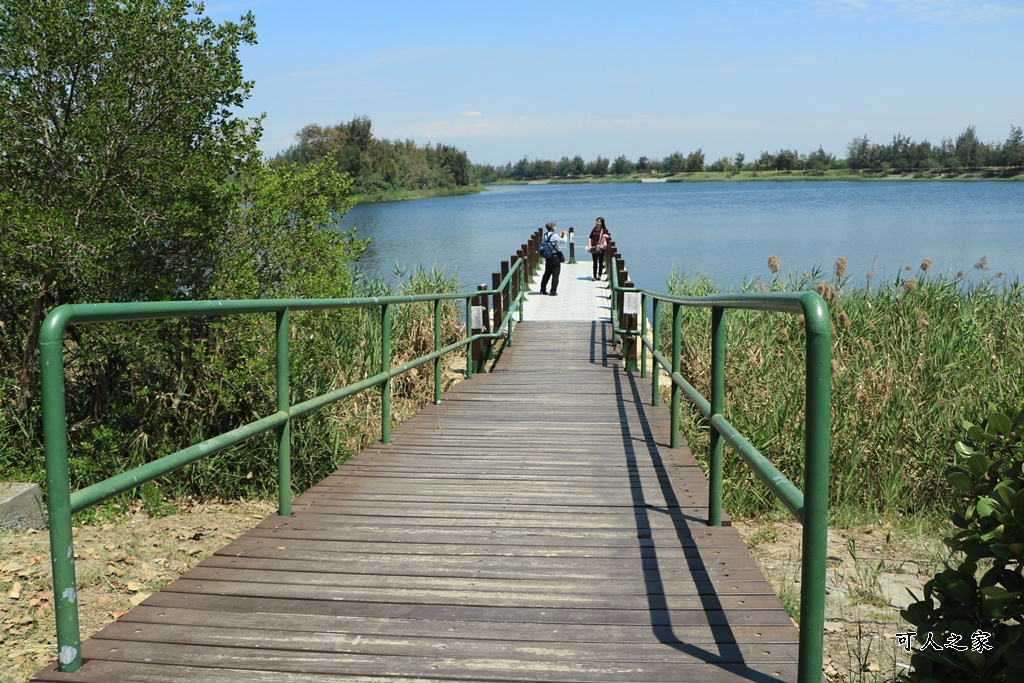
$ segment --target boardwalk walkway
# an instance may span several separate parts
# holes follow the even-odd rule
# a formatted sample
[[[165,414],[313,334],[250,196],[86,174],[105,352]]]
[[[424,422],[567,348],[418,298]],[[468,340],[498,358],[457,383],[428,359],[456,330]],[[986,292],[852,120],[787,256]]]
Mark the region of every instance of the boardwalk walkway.
[[[706,527],[707,484],[687,448],[668,449],[667,410],[649,407],[648,384],[623,371],[610,343],[608,323],[593,320],[543,321],[534,318],[516,327],[515,345],[504,350],[494,372],[461,383],[393,432],[391,445],[375,444],[295,501],[293,518],[271,517],[83,644],[84,666],[73,675],[42,672],[36,680],[257,682],[568,681],[584,682],[795,681],[797,633],[734,529]],[[560,295],[577,286],[600,298],[599,284],[563,278]],[[531,305],[556,305],[550,297]]]

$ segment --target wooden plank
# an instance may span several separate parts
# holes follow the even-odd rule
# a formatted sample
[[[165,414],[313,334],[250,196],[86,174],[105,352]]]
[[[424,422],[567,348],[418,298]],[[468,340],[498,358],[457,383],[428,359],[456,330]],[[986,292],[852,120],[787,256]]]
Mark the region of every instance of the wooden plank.
[[[284,614],[311,616],[366,618],[413,619],[426,622],[447,621],[542,625],[563,624],[627,625],[649,627],[660,626],[724,626],[730,628],[742,626],[775,626],[793,628],[791,619],[781,610],[763,609],[729,613],[723,610],[692,609],[671,612],[662,605],[640,609],[618,609],[562,607],[508,607],[500,609],[487,605],[410,604],[396,601],[362,602],[357,601],[302,599],[247,595],[228,596],[206,593],[164,590],[147,598],[141,606],[159,608],[182,608],[197,612],[249,613],[274,616]]]
[[[481,580],[493,579],[522,581],[541,580],[560,584],[594,580],[603,580],[602,591],[621,581],[642,585],[656,581],[687,581],[718,584],[730,581],[764,581],[755,564],[744,568],[726,568],[720,565],[713,568],[692,569],[684,565],[674,568],[644,568],[620,563],[595,564],[591,560],[562,563],[556,568],[547,562],[517,562],[514,568],[509,568],[507,562],[477,559],[448,562],[444,556],[433,557],[428,565],[412,555],[397,559],[393,555],[386,558],[371,554],[349,557],[319,555],[316,559],[300,559],[290,552],[286,558],[260,556],[253,553],[238,557],[216,554],[203,563],[203,569],[253,569],[297,573],[355,574],[363,576],[388,575],[389,580],[398,577],[439,577]],[[620,590],[632,590],[631,585]]]
[[[665,653],[679,653],[674,661],[649,661],[641,658],[634,660],[625,655],[612,661],[588,661],[583,657],[566,656],[564,651],[552,652],[549,659],[522,660],[512,656],[500,658],[453,657],[443,642],[434,647],[437,653],[431,656],[387,656],[360,652],[340,654],[326,651],[296,651],[287,649],[198,646],[189,647],[189,666],[275,671],[287,674],[307,673],[346,676],[380,675],[382,671],[391,675],[459,681],[577,681],[589,683],[618,683],[632,679],[652,682],[677,683],[689,676],[699,675],[688,680],[713,681],[730,680],[775,681],[785,670],[795,674],[795,664],[789,654],[792,650],[783,646],[767,648],[758,660],[736,663],[739,653],[723,656],[717,649],[688,644],[664,645]],[[118,662],[170,664],[180,663],[181,646],[170,644],[93,639],[83,644],[83,658],[101,658]],[[736,679],[736,673],[755,677]],[[762,664],[763,674],[751,667]]]
[[[494,621],[434,620],[368,616],[356,617],[274,613],[271,617],[265,612],[213,612],[179,608],[142,606],[125,615],[119,622],[128,629],[135,623],[250,630],[276,629],[296,632],[339,633],[352,635],[388,633],[399,636],[424,637],[444,633],[452,637],[491,640],[502,640],[508,637],[507,623]],[[674,625],[662,634],[660,642],[721,643],[796,643],[796,634],[787,622],[784,626],[761,625],[751,626],[733,626],[709,624]],[[572,642],[602,643],[607,642],[650,642],[652,624],[531,623],[530,636],[534,641],[567,643]]]
[[[699,640],[684,639],[667,629],[663,639],[643,638],[627,631],[624,639],[589,640],[553,638],[538,640],[532,629],[527,639],[511,641],[507,638],[508,625],[503,628],[504,634],[494,638],[481,638],[474,630],[463,625],[459,633],[447,631],[442,646],[447,655],[460,658],[513,658],[519,663],[551,660],[599,662],[628,660],[635,662],[687,662],[691,655],[674,646],[686,645],[699,647],[717,658],[731,658],[735,653],[748,662],[782,661],[793,662],[790,648],[773,646],[789,643],[754,643],[716,642],[709,633],[696,636]],[[387,636],[378,632],[362,633],[335,630],[331,631],[281,629],[266,624],[261,628],[241,628],[230,625],[180,625],[122,622],[105,630],[101,640],[184,645],[191,648],[262,648],[271,641],[278,650],[356,655],[419,657],[434,657],[440,648],[434,634],[410,635],[395,634],[393,624],[388,624]],[[696,629],[689,629],[686,634],[695,633]]]

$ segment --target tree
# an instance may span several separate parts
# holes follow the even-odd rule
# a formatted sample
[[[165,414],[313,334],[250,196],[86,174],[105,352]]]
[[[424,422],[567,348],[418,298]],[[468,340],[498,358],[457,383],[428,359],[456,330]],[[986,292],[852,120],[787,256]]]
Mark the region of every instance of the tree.
[[[822,172],[831,167],[835,161],[834,156],[824,151],[823,147],[819,146],[818,150],[808,155],[805,161],[804,166],[806,170],[812,170]]]
[[[869,168],[871,163],[870,155],[871,143],[866,135],[860,138],[855,138],[847,145],[847,161],[850,168],[856,170]]]
[[[795,151],[787,150],[783,149],[778,151],[774,158],[774,166],[776,170],[792,170],[796,168],[798,159]]]
[[[1010,134],[1002,148],[1001,164],[1005,166],[1016,167],[1024,166],[1024,132],[1021,127],[1015,126],[1011,126]]]
[[[582,157],[578,154],[573,157],[571,162],[569,175],[578,176],[584,175],[586,166]]]
[[[619,175],[625,175],[633,173],[635,166],[625,155],[619,155],[612,164],[611,169],[612,174]]]
[[[724,156],[707,166],[707,170],[714,172],[727,172],[734,169],[729,157]]]
[[[984,146],[977,137],[975,127],[972,125],[967,127],[963,133],[957,137],[955,144],[955,155],[960,161],[965,170],[977,168],[983,164]]]
[[[355,239],[355,230],[339,231],[335,222],[354,204],[351,192],[352,179],[336,174],[334,159],[330,156],[305,166],[252,164],[233,186],[237,200],[215,260],[219,265],[212,279],[210,297],[217,299],[252,298],[328,298],[350,296],[352,276],[347,264],[356,260],[365,248],[367,241]]]
[[[599,154],[595,160],[586,164],[585,170],[586,174],[596,176],[603,176],[607,174],[610,164],[609,160],[600,155]]]
[[[30,391],[39,328],[45,308],[66,302],[180,298],[204,290],[210,270],[209,257],[219,242],[234,200],[224,181],[255,155],[260,129],[258,120],[238,118],[234,113],[249,96],[251,84],[243,80],[239,46],[255,43],[254,19],[250,12],[237,23],[216,24],[202,14],[202,5],[186,0],[124,0],[115,3],[84,0],[13,0],[0,7],[0,222],[6,235],[0,248],[0,286],[4,319],[11,322],[5,333],[24,340],[20,347],[22,410]]]
[[[665,173],[676,174],[682,172],[685,166],[686,159],[681,152],[677,151],[665,157],[662,161],[662,167]]]
[[[685,164],[685,170],[688,172],[700,172],[704,170],[705,157],[702,149],[697,149],[696,151],[692,152],[687,156]]]
[[[742,153],[736,153],[734,162],[737,170],[742,170],[745,159],[745,155]]]

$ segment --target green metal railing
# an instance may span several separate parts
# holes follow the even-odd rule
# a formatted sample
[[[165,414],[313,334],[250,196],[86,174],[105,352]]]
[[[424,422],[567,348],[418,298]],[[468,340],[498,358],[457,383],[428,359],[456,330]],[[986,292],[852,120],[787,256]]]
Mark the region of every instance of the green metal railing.
[[[827,543],[828,481],[830,438],[831,329],[827,306],[821,296],[814,292],[723,295],[699,297],[675,297],[619,285],[616,257],[610,257],[609,280],[611,288],[613,335],[637,340],[641,343],[640,377],[646,377],[646,354],[649,349],[653,360],[651,376],[653,405],[658,405],[659,368],[664,368],[671,377],[671,448],[679,447],[680,396],[684,393],[710,422],[708,525],[722,525],[723,445],[727,442],[803,526],[802,540],[798,683],[821,682],[822,674]],[[728,308],[797,314],[804,316],[806,340],[805,381],[804,488],[801,492],[724,417],[726,340],[725,312]],[[681,374],[681,307],[711,308],[711,398],[706,400]],[[640,296],[640,330],[621,326],[617,293],[634,293]],[[671,305],[671,359],[660,353],[661,314],[664,305]],[[649,340],[645,311],[650,300],[652,309]]]
[[[425,363],[434,361],[434,401],[441,403],[441,356],[467,347],[467,379],[473,375],[473,341],[504,338],[512,346],[515,313],[520,322],[528,268],[527,260],[515,260],[497,288],[469,293],[316,300],[185,301],[62,305],[52,310],[44,321],[40,337],[40,359],[42,370],[42,402],[48,507],[55,604],[59,671],[75,672],[82,663],[71,515],[267,431],[277,430],[278,454],[279,515],[291,516],[291,473],[290,420],[377,385],[382,390],[381,441],[389,444],[391,428],[390,401],[391,379]],[[64,394],[64,334],[69,325],[189,317],[208,317],[260,313],[276,315],[276,413],[73,492],[70,488],[66,410]],[[292,311],[379,307],[382,328],[380,372],[359,382],[293,405],[290,398],[289,316]],[[434,302],[434,351],[406,363],[391,367],[391,307],[416,302]],[[441,348],[442,301],[464,299],[467,325],[465,338]],[[502,302],[502,311],[495,311],[495,328],[492,332],[472,334],[469,323],[472,319],[471,299],[489,295]]]
[[[276,430],[278,442],[279,515],[291,516],[290,421],[351,395],[380,386],[382,394],[381,441],[389,444],[391,379],[425,363],[434,361],[434,401],[441,402],[441,357],[465,347],[467,356],[466,378],[473,376],[475,341],[504,339],[512,346],[514,323],[523,319],[523,301],[529,279],[540,260],[535,252],[542,232],[537,230],[502,277],[495,273],[492,289],[456,294],[317,300],[205,301],[65,305],[52,310],[44,322],[40,337],[44,438],[59,670],[72,673],[82,665],[71,515],[264,432]],[[709,463],[709,525],[721,525],[724,445],[727,441],[803,525],[803,542],[799,654],[799,682],[821,681],[827,529],[827,488],[830,439],[830,327],[826,303],[815,293],[674,297],[619,285],[617,255],[613,247],[608,256],[613,337],[640,348],[640,376],[647,378],[647,351],[651,353],[652,402],[657,406],[659,368],[671,374],[671,447],[678,447],[681,396],[685,394],[708,419],[712,428]],[[67,426],[64,398],[64,333],[70,325],[122,321],[274,313],[276,318],[276,413],[74,492],[70,490]],[[804,492],[792,484],[724,418],[726,309],[745,309],[803,314],[806,322],[806,410]],[[290,398],[289,332],[291,311],[378,307],[382,327],[380,372],[361,381],[293,405]],[[685,306],[712,309],[711,399],[705,399],[681,375],[681,309]],[[391,307],[418,302],[434,302],[434,351],[399,366],[391,366]],[[465,300],[466,335],[457,342],[441,348],[441,306],[445,300]],[[473,299],[494,296],[496,324],[491,332],[474,333],[471,329]],[[660,351],[661,316],[664,306],[672,306],[672,358],[666,358]],[[628,326],[621,324],[619,296],[629,293],[640,297],[639,313]],[[646,310],[650,301],[652,310],[649,332]],[[627,359],[628,370],[636,362]]]

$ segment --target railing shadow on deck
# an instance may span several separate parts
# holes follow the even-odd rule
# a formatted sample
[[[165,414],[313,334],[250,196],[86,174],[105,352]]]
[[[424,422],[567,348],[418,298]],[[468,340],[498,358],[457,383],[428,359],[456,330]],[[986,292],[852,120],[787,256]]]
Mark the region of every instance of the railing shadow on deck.
[[[698,544],[687,522],[707,523],[707,519],[685,514],[665,470],[657,440],[642,410],[639,412],[641,436],[635,439],[630,429],[625,407],[627,400],[641,406],[644,400],[640,393],[635,375],[616,370],[614,376],[620,418],[623,426],[622,437],[630,476],[638,481],[638,486],[632,487],[633,507],[638,539],[651,538],[653,532],[649,513],[654,512],[668,517],[689,568],[711,576],[712,572],[705,562]],[[652,543],[647,551],[641,550],[647,599],[653,633],[660,643],[707,663],[721,666],[753,683],[767,683],[778,679],[743,664],[743,657],[730,624],[709,624],[718,645],[717,652],[685,642],[674,631],[656,546]],[[653,506],[646,501],[642,487],[637,452],[634,445],[640,441],[645,444],[647,455],[656,469],[659,489],[665,503],[665,508]],[[696,592],[705,613],[724,613],[724,607],[716,592]]]
[[[647,378],[646,353],[652,356],[652,405],[659,404],[659,369],[665,369],[671,382],[671,448],[678,447],[681,397],[686,394],[710,425],[708,524],[721,525],[724,443],[728,443],[803,527],[802,540],[798,683],[822,680],[828,509],[828,475],[830,447],[831,325],[826,301],[815,292],[788,292],[691,297],[663,295],[635,287],[613,240],[606,253],[611,293],[612,335],[620,339],[624,368],[636,372],[638,350],[640,378]],[[726,311],[732,309],[795,314],[804,317],[805,361],[804,490],[799,490],[725,418]],[[711,312],[711,398],[705,398],[681,374],[681,307],[709,308]],[[660,337],[662,307],[671,306],[671,359],[662,354]],[[646,314],[648,303],[652,304],[650,322]]]

